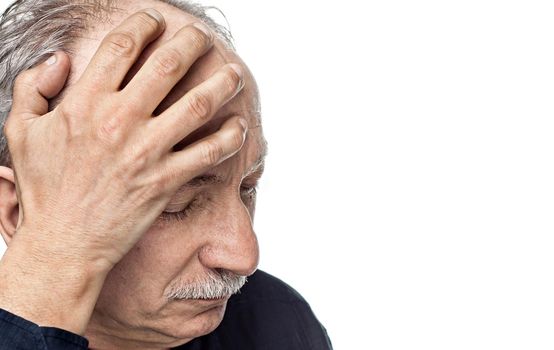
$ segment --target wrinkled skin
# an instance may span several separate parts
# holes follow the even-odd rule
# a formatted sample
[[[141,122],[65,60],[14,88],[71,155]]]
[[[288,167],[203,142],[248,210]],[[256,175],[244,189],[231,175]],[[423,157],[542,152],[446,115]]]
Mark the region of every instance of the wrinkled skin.
[[[165,207],[166,211],[179,211],[188,206],[186,217],[179,219],[173,218],[168,220],[156,219],[122,257],[114,258],[114,264],[106,276],[84,335],[89,339],[91,348],[106,349],[159,349],[177,346],[214,330],[222,320],[226,301],[210,302],[196,300],[170,301],[163,296],[171,285],[204,279],[208,271],[226,270],[242,276],[248,276],[256,270],[259,258],[258,243],[252,226],[255,204],[255,194],[251,189],[262,175],[266,145],[261,129],[257,86],[253,77],[237,54],[230,49],[217,37],[213,47],[193,65],[187,74],[155,110],[154,115],[159,115],[193,88],[221,69],[226,63],[238,63],[244,68],[244,88],[230,101],[221,108],[209,122],[180,141],[173,149],[179,151],[228,124],[231,117],[241,116],[247,119],[249,127],[243,144],[238,153],[202,173],[216,175],[221,181],[192,187],[183,187],[170,195]],[[166,30],[146,48],[125,79],[122,87],[128,83],[155,50],[167,41],[185,25],[199,20],[167,4],[149,0],[137,4],[122,2],[120,6],[125,12],[113,15],[113,24],[99,25],[94,31],[78,41],[74,47],[76,54],[71,60],[71,74],[63,93],[66,97],[75,87],[105,35],[131,13],[144,8],[154,8],[164,15]],[[2,215],[1,221],[21,222],[12,207],[10,214]],[[136,223],[134,219],[122,227],[128,227]],[[3,233],[9,247],[11,237]],[[113,186],[120,186],[122,182],[114,179]],[[17,203],[11,200],[12,206],[17,207]],[[0,195],[9,192],[0,190]]]

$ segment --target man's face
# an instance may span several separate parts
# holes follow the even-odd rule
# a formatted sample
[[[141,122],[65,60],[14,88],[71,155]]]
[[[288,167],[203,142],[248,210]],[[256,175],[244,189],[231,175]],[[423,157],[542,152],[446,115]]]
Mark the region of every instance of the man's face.
[[[190,284],[199,285],[223,270],[243,277],[252,274],[257,267],[259,256],[257,240],[252,225],[255,203],[255,193],[252,189],[261,176],[266,147],[260,123],[257,86],[249,71],[245,68],[245,87],[237,96],[223,107],[209,123],[180,142],[174,149],[177,150],[217,129],[228,116],[241,115],[248,119],[249,129],[245,143],[240,152],[206,173],[204,177],[176,193],[165,210],[173,212],[187,208],[184,213],[159,219],[145,234],[132,250],[116,265],[107,278],[86,334],[93,347],[103,347],[110,344],[122,349],[127,339],[132,339],[135,346],[142,348],[149,343],[153,346],[175,346],[214,330],[221,322],[227,301],[179,300],[169,300],[166,295]],[[114,23],[96,28],[75,44],[68,89],[79,78],[105,34],[129,14],[142,8],[153,7],[163,14],[166,21],[166,30],[159,39],[147,48],[129,74],[128,78],[134,75],[150,54],[184,25],[198,20],[182,11],[165,4],[149,0],[121,6],[129,9],[128,14],[114,16]],[[158,114],[227,62],[245,63],[217,38],[214,47],[192,67],[186,78],[179,83],[162,103],[155,114]]]

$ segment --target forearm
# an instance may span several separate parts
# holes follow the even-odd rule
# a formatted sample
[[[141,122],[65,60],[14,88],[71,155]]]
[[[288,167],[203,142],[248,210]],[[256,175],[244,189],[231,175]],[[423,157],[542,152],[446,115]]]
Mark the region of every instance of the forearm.
[[[57,327],[82,335],[85,331],[104,281],[107,271],[93,266],[76,258],[61,257],[46,246],[39,247],[36,243],[28,241],[21,236],[14,239],[0,262],[0,307],[41,326]]]

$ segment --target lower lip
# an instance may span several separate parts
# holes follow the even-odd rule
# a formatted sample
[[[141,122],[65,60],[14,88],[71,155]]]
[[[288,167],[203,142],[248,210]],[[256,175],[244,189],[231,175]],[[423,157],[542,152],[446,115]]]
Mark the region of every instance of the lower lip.
[[[204,304],[216,304],[225,302],[230,298],[228,297],[222,297],[224,298],[212,299],[186,299],[181,301],[189,301],[196,302]]]

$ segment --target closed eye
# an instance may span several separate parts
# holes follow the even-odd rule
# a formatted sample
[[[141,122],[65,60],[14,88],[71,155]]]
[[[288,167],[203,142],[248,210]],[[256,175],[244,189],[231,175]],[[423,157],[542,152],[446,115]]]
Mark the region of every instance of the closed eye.
[[[166,222],[175,220],[180,221],[185,220],[190,214],[193,211],[199,207],[199,202],[198,198],[194,198],[183,210],[174,212],[165,211],[161,213],[159,217],[162,221],[166,221]]]

